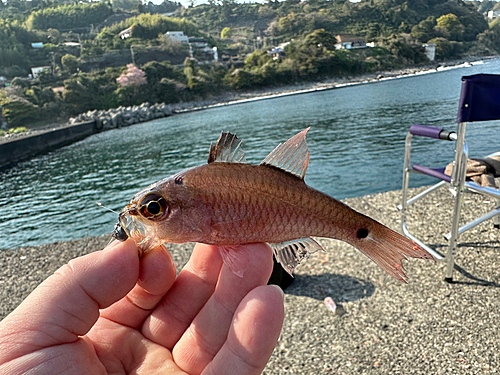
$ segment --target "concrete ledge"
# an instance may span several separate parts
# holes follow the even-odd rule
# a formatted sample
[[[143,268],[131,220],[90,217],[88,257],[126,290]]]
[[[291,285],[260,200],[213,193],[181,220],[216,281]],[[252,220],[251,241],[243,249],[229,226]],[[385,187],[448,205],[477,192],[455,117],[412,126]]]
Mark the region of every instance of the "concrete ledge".
[[[24,137],[14,139],[11,141],[0,144],[0,169],[4,169],[12,166],[19,162],[30,158],[36,155],[43,154],[53,150],[70,144],[83,139],[97,132],[95,121],[88,121],[57,129]]]

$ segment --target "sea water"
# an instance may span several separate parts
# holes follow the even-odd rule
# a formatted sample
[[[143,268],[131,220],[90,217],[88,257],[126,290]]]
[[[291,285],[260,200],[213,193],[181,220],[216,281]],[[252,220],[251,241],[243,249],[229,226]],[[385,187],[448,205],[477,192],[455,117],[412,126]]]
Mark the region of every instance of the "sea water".
[[[306,178],[308,184],[338,199],[401,189],[405,135],[410,125],[416,123],[455,130],[461,76],[479,73],[500,74],[500,60],[492,60],[452,69],[311,93],[256,101],[183,114],[97,134],[72,145],[22,163],[0,174],[0,250],[111,233],[117,219],[116,215],[97,207],[96,201],[118,211],[141,189],[182,169],[206,163],[210,142],[216,141],[222,130],[236,133],[243,142],[247,161],[258,164],[276,145],[310,126],[307,138],[311,156]],[[467,137],[472,156],[480,156],[500,150],[499,122],[473,123],[468,126]],[[433,167],[446,164],[453,159],[453,143],[417,138],[414,143],[417,152],[412,161]],[[412,186],[430,184],[434,180],[417,175]]]

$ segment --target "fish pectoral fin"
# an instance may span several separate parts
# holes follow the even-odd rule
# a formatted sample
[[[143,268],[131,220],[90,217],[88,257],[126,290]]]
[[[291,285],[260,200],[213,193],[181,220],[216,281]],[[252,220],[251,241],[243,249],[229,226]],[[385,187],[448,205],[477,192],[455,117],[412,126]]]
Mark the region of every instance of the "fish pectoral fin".
[[[271,166],[282,170],[292,174],[302,179],[304,179],[308,166],[310,156],[306,140],[306,133],[311,128],[307,128],[284,143],[277,146],[261,163],[261,165]]]
[[[245,270],[247,266],[250,261],[248,258],[248,252],[244,251],[239,251],[239,245],[235,245],[233,246],[219,246],[219,252],[222,258],[224,265],[230,269],[232,273],[243,279]]]
[[[210,149],[208,160],[209,164],[214,162],[229,163],[246,163],[245,157],[246,153],[240,148],[242,141],[233,134],[228,132],[222,132],[216,144],[211,144]]]
[[[294,270],[305,258],[319,250],[324,250],[321,245],[311,238],[299,239],[281,243],[269,244],[271,246],[274,255],[276,259],[291,276]]]

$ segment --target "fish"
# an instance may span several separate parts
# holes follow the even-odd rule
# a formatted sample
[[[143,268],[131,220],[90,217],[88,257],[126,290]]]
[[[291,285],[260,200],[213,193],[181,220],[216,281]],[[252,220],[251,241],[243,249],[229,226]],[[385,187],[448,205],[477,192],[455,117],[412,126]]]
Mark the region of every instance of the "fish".
[[[238,258],[238,245],[250,243],[268,243],[271,247],[275,258],[290,275],[305,258],[323,248],[313,237],[330,238],[346,242],[359,250],[397,280],[407,283],[407,278],[402,261],[409,258],[434,259],[426,250],[407,238],[365,215],[352,209],[345,204],[307,185],[304,180],[310,157],[306,139],[307,128],[278,146],[258,165],[247,163],[241,140],[230,132],[223,132],[215,145],[211,143],[207,164],[186,169],[159,181],[138,192],[121,212],[112,236],[122,241],[132,237],[137,244],[140,253],[144,254],[163,243],[176,243],[197,242],[219,246],[223,262],[236,274],[242,277],[244,273],[244,260]]]

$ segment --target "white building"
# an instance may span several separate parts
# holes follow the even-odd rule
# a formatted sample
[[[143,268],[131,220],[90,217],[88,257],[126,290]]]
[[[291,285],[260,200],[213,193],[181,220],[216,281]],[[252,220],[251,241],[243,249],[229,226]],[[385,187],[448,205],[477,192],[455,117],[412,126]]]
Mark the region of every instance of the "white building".
[[[41,66],[39,67],[33,67],[31,68],[32,74],[34,78],[37,78],[37,75],[41,72],[45,71],[49,73],[51,72],[51,67],[49,66]]]
[[[132,27],[130,27],[122,31],[117,35],[119,35],[121,39],[126,39],[132,36],[132,31],[131,33]]]
[[[499,17],[500,15],[500,11],[498,10],[489,10],[487,14],[488,21],[490,21],[494,19]]]
[[[366,43],[363,37],[358,36],[351,34],[341,34],[336,36],[336,42],[335,47],[337,50],[342,49],[346,49],[365,48],[367,47]]]
[[[188,42],[189,44],[189,38],[181,31],[169,31],[170,32],[166,32],[164,35],[165,38],[169,38],[175,41],[187,44]]]
[[[435,60],[436,48],[436,44],[430,43],[428,44],[423,44],[422,46],[424,47],[426,56],[430,61],[434,61]]]
[[[279,60],[285,57],[286,57],[286,55],[284,49],[280,47],[275,47],[268,51],[267,50],[267,54],[273,56],[273,60]]]

